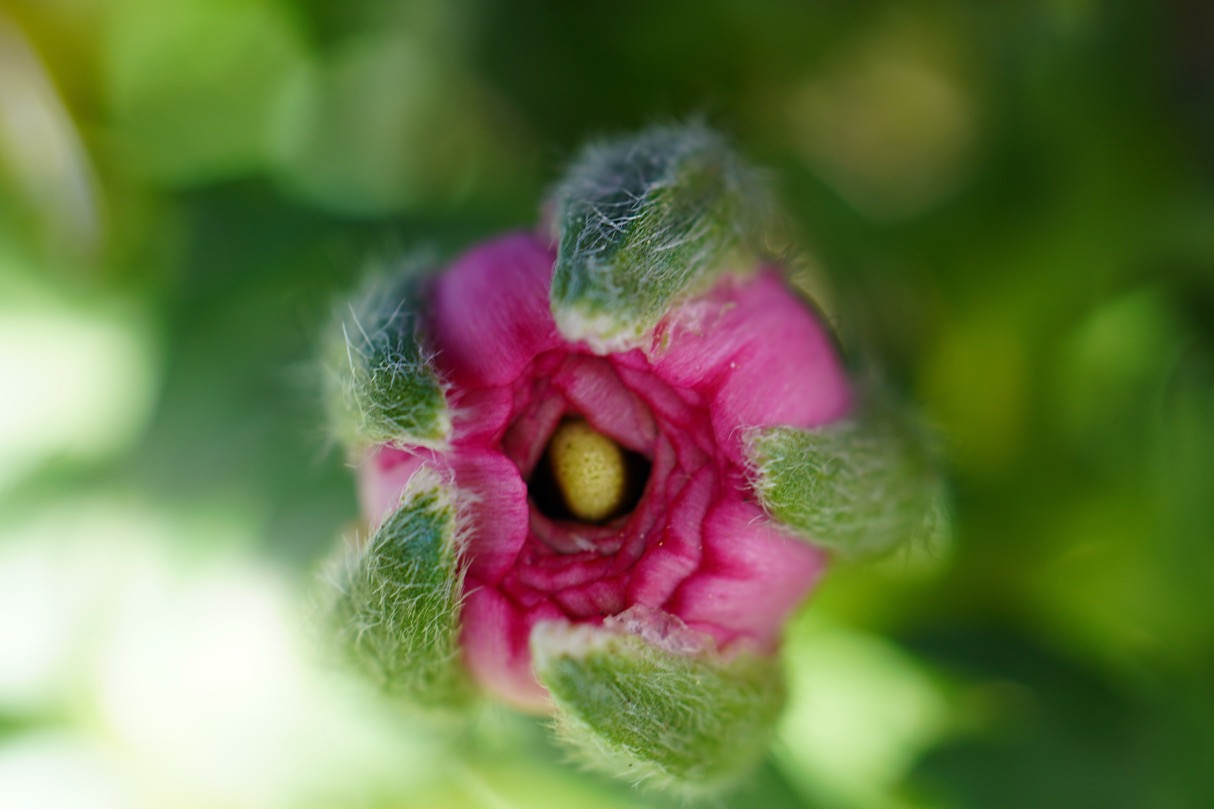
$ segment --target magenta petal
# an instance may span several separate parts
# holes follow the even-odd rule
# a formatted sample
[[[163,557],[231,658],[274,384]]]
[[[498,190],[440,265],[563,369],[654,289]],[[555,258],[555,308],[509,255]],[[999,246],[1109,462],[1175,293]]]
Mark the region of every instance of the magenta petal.
[[[528,565],[520,565],[516,572],[517,583],[541,591],[550,593],[581,586],[600,579],[611,571],[613,564],[612,558],[593,551],[585,551],[581,553],[571,552],[530,559]]]
[[[527,537],[529,518],[526,485],[513,462],[499,453],[465,449],[457,453],[450,461],[459,491],[473,494],[460,508],[467,510],[460,518],[474,528],[467,533],[466,553],[471,574],[488,583],[497,583],[513,565]]]
[[[658,543],[647,551],[634,570],[628,592],[630,602],[653,608],[660,608],[680,585],[699,565],[701,554],[701,526],[712,499],[715,487],[714,469],[705,468],[684,485],[671,509],[667,524]]]
[[[683,303],[672,310],[658,326],[650,359],[658,377],[674,387],[705,391],[714,389],[718,380],[728,369],[728,363],[741,348],[738,339],[743,329],[758,331],[763,315],[743,305],[747,297],[741,281],[726,277],[706,295]]]
[[[427,451],[421,449],[421,454],[414,454],[390,447],[384,447],[370,457],[358,468],[357,475],[359,480],[358,493],[361,512],[367,519],[373,532],[384,519],[400,505],[401,494],[411,477],[430,459]]]
[[[665,324],[668,349],[657,359],[656,370],[665,381],[709,393],[714,433],[720,446],[732,462],[741,466],[746,463],[741,444],[745,429],[779,424],[810,429],[843,417],[851,406],[851,392],[828,329],[786,286],[775,271],[766,271],[743,282],[726,282],[708,296],[692,301],[674,312]]]
[[[704,525],[704,557],[699,571],[682,586],[672,603],[671,610],[689,624],[708,629],[724,644],[740,637],[748,637],[766,647],[774,645],[784,622],[808,593],[825,567],[825,557],[820,551],[784,533],[769,520],[758,506],[731,498],[711,509]]]
[[[470,585],[465,600],[462,615],[461,644],[469,671],[485,690],[507,703],[527,711],[542,711],[549,708],[548,695],[532,675],[529,645],[530,626],[541,618],[561,618],[561,614],[554,609],[539,613],[539,617],[525,616],[509,601],[495,590],[479,586],[469,578]]]
[[[555,256],[530,234],[516,234],[488,243],[465,254],[436,283],[433,295],[431,329],[441,367],[455,382],[477,386],[500,385],[513,381],[536,354],[561,344],[549,308],[548,288]]]
[[[509,388],[491,387],[487,388],[469,388],[461,390],[454,398],[452,409],[454,432],[460,443],[492,444],[499,441],[510,423],[514,401],[513,393]]]
[[[702,398],[693,391],[686,391],[690,398],[679,395],[685,391],[676,392],[649,369],[636,369],[629,363],[617,361],[613,363],[623,384],[645,401],[655,417],[662,422],[668,422],[675,425],[685,425],[692,417],[692,410],[703,406]],[[689,398],[698,401],[692,403]]]
[[[559,592],[556,598],[566,614],[577,619],[585,619],[613,615],[622,611],[627,607],[623,584],[617,580],[601,579],[580,587],[566,589]]]
[[[523,475],[529,476],[542,456],[548,439],[554,431],[567,410],[567,404],[561,395],[539,395],[534,395],[530,403],[522,404],[523,408],[503,436],[501,443],[502,450],[516,465]]]
[[[643,453],[649,452],[656,433],[654,421],[648,409],[623,385],[610,362],[599,357],[579,356],[570,359],[552,379],[553,385],[563,392],[573,408],[584,416],[596,428],[632,450]]]

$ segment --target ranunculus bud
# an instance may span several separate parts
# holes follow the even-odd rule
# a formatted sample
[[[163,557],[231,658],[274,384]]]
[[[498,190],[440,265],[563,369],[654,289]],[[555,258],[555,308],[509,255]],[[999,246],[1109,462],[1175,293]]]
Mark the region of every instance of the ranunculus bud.
[[[767,206],[756,178],[711,131],[666,127],[591,148],[576,161],[550,201],[555,236],[514,233],[475,247],[442,270],[374,281],[339,324],[330,363],[334,423],[354,456],[370,538],[351,551],[332,611],[341,634],[361,666],[385,686],[425,703],[455,705],[478,691],[524,710],[556,713],[565,737],[600,767],[693,791],[713,788],[745,773],[763,753],[783,699],[777,654],[782,627],[812,589],[832,553],[882,552],[930,524],[934,494],[911,434],[856,415],[856,398],[827,326],[761,255],[756,229]]]

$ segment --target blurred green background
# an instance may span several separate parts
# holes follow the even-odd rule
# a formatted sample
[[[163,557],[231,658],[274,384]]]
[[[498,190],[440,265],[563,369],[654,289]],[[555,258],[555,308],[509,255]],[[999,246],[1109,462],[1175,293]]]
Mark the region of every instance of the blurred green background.
[[[831,289],[829,305],[861,363],[920,402],[939,430],[953,481],[955,536],[951,545],[914,549],[878,564],[837,568],[788,636],[792,703],[771,756],[753,782],[717,806],[933,809],[1214,807],[1214,6],[1204,0],[965,2],[539,2],[535,0],[0,0],[0,807],[326,808],[679,806],[566,767],[542,724],[489,708],[466,728],[435,727],[309,661],[304,604],[317,567],[356,513],[351,480],[321,424],[312,354],[333,302],[370,262],[422,244],[446,254],[503,229],[532,226],[543,190],[585,138],[698,115],[727,132],[777,183],[806,256]]]

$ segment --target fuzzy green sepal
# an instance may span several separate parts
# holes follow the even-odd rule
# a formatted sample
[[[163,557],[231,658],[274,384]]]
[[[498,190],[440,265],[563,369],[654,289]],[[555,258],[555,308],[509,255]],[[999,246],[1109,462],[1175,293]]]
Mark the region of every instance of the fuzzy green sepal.
[[[429,706],[450,707],[465,703],[473,693],[460,659],[459,618],[464,571],[453,487],[432,471],[424,469],[414,475],[402,496],[400,507],[389,515],[363,548],[351,551],[336,584],[338,593],[330,612],[341,645],[353,663],[382,688]]]
[[[689,794],[704,794],[729,786],[754,768],[765,752],[784,702],[784,686],[778,662],[771,657],[744,652],[728,657],[720,655],[708,637],[683,628],[682,633],[704,639],[699,645],[671,644],[668,638],[626,628],[610,619],[601,627],[554,622],[540,623],[531,634],[536,677],[549,691],[556,707],[556,728],[587,766],[610,774]]]
[[[378,275],[371,276],[332,327],[326,354],[328,377],[326,396],[330,421],[337,436],[353,449],[382,444],[440,447],[450,438],[451,422],[442,382],[419,335],[418,296],[420,272],[409,265],[389,278]]]
[[[598,351],[620,351],[640,345],[676,301],[706,289],[722,270],[747,271],[762,242],[761,233],[772,207],[765,189],[755,173],[735,156],[724,139],[703,126],[657,127],[637,135],[588,147],[572,165],[552,195],[559,241],[550,299],[558,329],[571,341],[585,340]]]
[[[776,427],[753,430],[745,439],[755,489],[766,512],[813,543],[852,559],[880,556],[905,542],[932,542],[948,531],[944,487],[922,430],[888,412],[841,422],[814,430]]]

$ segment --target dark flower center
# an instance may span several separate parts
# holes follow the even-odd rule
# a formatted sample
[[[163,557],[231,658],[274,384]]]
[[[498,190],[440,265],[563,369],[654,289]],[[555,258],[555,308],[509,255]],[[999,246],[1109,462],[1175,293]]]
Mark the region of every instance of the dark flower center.
[[[651,465],[647,458],[621,447],[618,443],[594,429],[585,419],[565,418],[558,426],[548,441],[542,461],[537,465],[529,482],[529,494],[540,513],[555,520],[601,525],[629,514],[640,501],[648,479]]]

